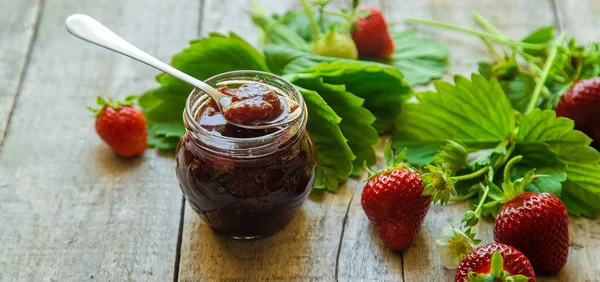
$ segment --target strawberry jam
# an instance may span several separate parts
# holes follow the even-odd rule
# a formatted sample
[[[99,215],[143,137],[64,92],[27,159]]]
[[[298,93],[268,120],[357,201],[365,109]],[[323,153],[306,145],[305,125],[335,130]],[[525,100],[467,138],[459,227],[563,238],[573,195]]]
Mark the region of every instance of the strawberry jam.
[[[227,87],[223,87],[219,89],[222,93],[231,95],[231,100],[224,113],[226,119],[236,124],[249,125],[254,125],[273,120],[282,115],[285,110],[278,95],[274,93],[271,89],[258,83],[247,83],[236,89],[232,89]]]
[[[316,156],[310,140],[305,133],[306,117],[306,109],[297,121],[284,127],[258,130],[246,129],[229,124],[208,97],[200,91],[194,91],[188,100],[184,116],[187,132],[180,142],[176,156],[177,166],[176,170],[181,188],[189,204],[215,232],[231,237],[241,239],[259,238],[271,235],[282,229],[290,221],[306,199],[313,185],[315,174]],[[274,76],[261,74],[260,78],[272,87],[279,88],[305,109],[302,98],[296,89],[290,84]],[[206,83],[226,82],[233,79],[227,73],[210,79]],[[228,85],[228,92],[239,93],[240,78],[236,77],[234,86]]]

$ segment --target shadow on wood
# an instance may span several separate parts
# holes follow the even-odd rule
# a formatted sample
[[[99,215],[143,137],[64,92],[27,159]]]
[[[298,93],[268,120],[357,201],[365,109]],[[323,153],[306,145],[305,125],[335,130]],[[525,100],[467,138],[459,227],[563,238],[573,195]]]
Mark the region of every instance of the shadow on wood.
[[[105,176],[123,176],[135,170],[144,162],[145,156],[148,152],[138,157],[126,158],[120,157],[114,153],[114,152],[110,147],[105,144],[98,144],[94,149],[90,157],[91,160],[94,164],[98,172]]]
[[[237,240],[218,235],[189,208],[186,211],[186,217],[190,216],[197,217],[194,221],[196,226],[183,239],[181,253],[193,252],[190,257],[203,259],[182,260],[180,267],[180,273],[186,273],[180,276],[181,281],[200,281],[215,279],[231,279],[284,280],[298,278],[310,272],[308,261],[312,259],[305,235],[310,227],[304,210],[300,210],[284,230],[268,238],[253,240]]]

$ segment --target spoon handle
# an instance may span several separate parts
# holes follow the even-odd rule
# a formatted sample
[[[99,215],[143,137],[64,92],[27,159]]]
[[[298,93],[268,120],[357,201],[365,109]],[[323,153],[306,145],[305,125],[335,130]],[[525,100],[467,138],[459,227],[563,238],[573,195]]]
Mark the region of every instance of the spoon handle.
[[[75,14],[68,17],[66,21],[66,28],[72,34],[84,40],[132,58],[173,76],[196,87],[201,89],[218,101],[222,94],[214,88],[199,80],[176,69],[139,49],[119,36],[91,17],[83,14]]]

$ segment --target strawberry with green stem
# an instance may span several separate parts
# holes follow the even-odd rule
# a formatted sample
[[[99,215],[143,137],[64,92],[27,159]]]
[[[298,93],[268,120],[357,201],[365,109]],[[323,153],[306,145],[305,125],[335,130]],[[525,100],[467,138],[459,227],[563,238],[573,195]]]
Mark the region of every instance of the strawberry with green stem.
[[[536,282],[536,276],[530,263],[523,253],[508,245],[502,244],[494,243],[481,246],[475,249],[464,258],[460,264],[456,272],[454,282],[461,282],[470,281],[477,282],[497,281],[518,282]]]
[[[510,160],[505,169],[505,175],[501,190],[493,182],[488,181],[491,191],[490,196],[494,201],[487,203],[486,207],[493,207],[503,204],[494,222],[494,238],[497,242],[514,246],[527,256],[536,271],[546,274],[552,274],[561,270],[567,262],[569,245],[568,226],[568,214],[565,206],[559,198],[549,193],[543,193],[525,192],[525,187],[536,178],[533,171],[528,172],[524,177],[510,182],[510,169],[514,163],[518,162],[523,158],[519,156]]]
[[[423,196],[423,190],[422,181],[419,177],[419,173],[415,172],[411,167],[402,163],[406,155],[406,149],[394,157],[390,144],[386,142],[384,153],[387,168],[375,173],[366,168],[371,174],[362,192],[361,199],[361,205],[370,222],[374,225],[386,246],[395,251],[400,251],[409,248],[414,240],[429,209],[431,202],[431,196]]]
[[[133,106],[133,101],[138,97],[134,96],[129,96],[123,101],[112,101],[110,95],[106,100],[100,97],[97,98],[97,103],[100,108],[96,109],[89,107],[87,108],[94,113],[96,118],[95,127],[98,134],[114,151],[118,155],[124,157],[131,157],[140,155],[146,150],[148,136],[146,119],[142,112]]]

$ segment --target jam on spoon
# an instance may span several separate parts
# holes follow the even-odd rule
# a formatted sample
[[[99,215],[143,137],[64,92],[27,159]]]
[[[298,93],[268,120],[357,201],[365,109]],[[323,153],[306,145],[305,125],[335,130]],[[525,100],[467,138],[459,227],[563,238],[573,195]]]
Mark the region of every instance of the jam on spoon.
[[[223,87],[219,88],[219,92],[231,96],[224,110],[224,116],[227,120],[236,124],[249,125],[255,125],[271,121],[281,116],[284,112],[284,107],[280,97],[272,90],[266,86],[256,83],[246,83],[236,89],[234,88]]]

